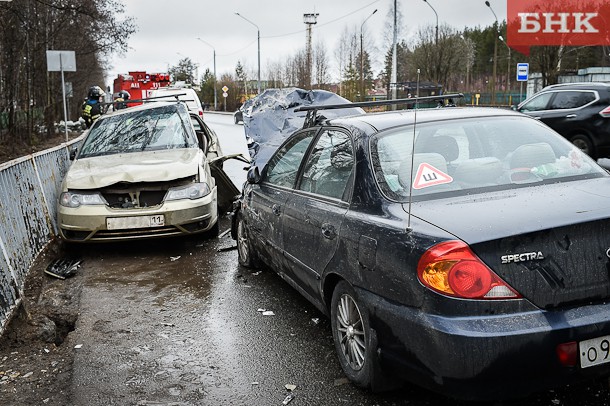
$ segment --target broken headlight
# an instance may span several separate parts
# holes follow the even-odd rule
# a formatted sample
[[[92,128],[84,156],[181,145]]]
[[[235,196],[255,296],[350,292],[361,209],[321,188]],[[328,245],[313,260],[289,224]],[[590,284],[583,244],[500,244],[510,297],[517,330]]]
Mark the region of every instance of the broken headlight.
[[[59,200],[60,205],[65,207],[76,208],[82,205],[105,205],[106,203],[100,193],[96,192],[87,193],[79,192],[75,192],[69,191],[61,193]]]
[[[170,188],[168,191],[165,198],[165,201],[177,200],[186,199],[191,199],[191,200],[200,198],[210,194],[211,191],[207,183],[193,183],[192,185]]]

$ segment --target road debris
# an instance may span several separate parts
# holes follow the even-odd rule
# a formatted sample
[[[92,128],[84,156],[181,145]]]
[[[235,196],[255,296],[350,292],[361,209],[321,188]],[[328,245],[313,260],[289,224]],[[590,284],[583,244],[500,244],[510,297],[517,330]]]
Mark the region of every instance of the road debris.
[[[49,275],[63,280],[74,275],[79,267],[82,261],[80,259],[68,258],[57,258],[49,263],[44,272]]]
[[[282,403],[282,405],[288,405],[295,397],[296,396],[292,393],[288,394]]]
[[[320,319],[318,318],[313,318],[311,319],[313,323],[317,325],[318,324],[319,324]]]
[[[290,391],[294,391],[295,390],[297,386],[292,384],[287,384],[286,383],[285,388]]]
[[[74,346],[75,349],[79,349],[83,347],[83,344],[78,344]]]
[[[181,256],[177,256],[173,257],[170,256],[170,261],[173,262],[181,258]]]
[[[218,248],[216,251],[219,252],[226,252],[230,251],[235,250],[237,249],[237,245],[234,245],[234,246]]]

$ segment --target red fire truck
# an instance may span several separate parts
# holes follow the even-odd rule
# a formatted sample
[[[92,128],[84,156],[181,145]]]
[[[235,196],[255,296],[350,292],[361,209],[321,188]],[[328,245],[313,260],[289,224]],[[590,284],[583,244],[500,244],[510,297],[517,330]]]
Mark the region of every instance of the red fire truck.
[[[131,99],[141,99],[149,97],[149,91],[170,85],[170,75],[163,73],[147,73],[143,71],[131,71],[127,74],[119,74],[117,78],[114,79],[113,90],[114,94],[115,94],[122,90],[129,92]],[[135,105],[135,103],[130,105]]]

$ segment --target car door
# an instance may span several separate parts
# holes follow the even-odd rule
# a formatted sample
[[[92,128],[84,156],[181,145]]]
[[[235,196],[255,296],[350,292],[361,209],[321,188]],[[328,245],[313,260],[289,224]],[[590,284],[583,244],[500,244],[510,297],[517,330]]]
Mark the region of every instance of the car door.
[[[550,102],[549,108],[544,114],[541,120],[556,131],[563,135],[572,134],[576,132],[582,133],[582,128],[586,127],[587,121],[591,116],[591,111],[584,107],[600,99],[595,91],[583,90],[558,90]]]
[[[531,116],[541,121],[549,108],[549,103],[554,93],[552,92],[545,92],[533,96],[531,99],[527,100],[517,108],[518,111]]]
[[[284,251],[288,267],[288,275],[303,293],[313,298],[319,297],[320,281],[321,275],[336,251],[339,241],[339,235],[344,216],[348,208],[348,201],[352,191],[354,159],[352,140],[346,131],[331,128],[321,131],[304,162],[295,192],[289,196],[285,206],[283,224]]]
[[[286,201],[292,193],[296,181],[299,168],[302,160],[315,135],[315,131],[308,130],[295,135],[274,153],[261,174],[261,181],[256,184],[249,190],[250,196],[245,196],[245,201],[249,203],[247,207],[253,239],[258,248],[259,254],[281,274],[283,273],[283,231],[282,224]]]

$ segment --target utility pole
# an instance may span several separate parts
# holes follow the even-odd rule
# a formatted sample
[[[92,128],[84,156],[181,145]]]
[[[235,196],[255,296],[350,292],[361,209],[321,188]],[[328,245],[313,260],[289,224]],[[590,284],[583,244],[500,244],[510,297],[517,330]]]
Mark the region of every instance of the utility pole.
[[[317,17],[320,13],[307,13],[303,15],[303,20],[307,27],[306,52],[306,62],[305,83],[306,87],[311,88],[312,76],[312,25],[315,25],[317,22]]]
[[[495,19],[495,23],[494,30],[496,31],[494,35],[494,51],[492,72],[491,85],[491,104],[494,105],[496,104],[496,86],[497,64],[497,53],[498,37],[499,33],[498,31],[499,25],[497,17],[489,1],[485,0],[485,4],[490,10],[493,14]]]
[[[362,22],[360,29],[360,68],[361,92],[361,96],[360,101],[365,101],[366,97],[364,79],[364,61],[363,38],[363,29],[364,25],[368,19],[374,15],[377,11],[377,8]]]
[[[391,97],[394,101],[397,97],[397,0],[394,0],[394,15],[393,38],[392,66],[391,81]],[[392,110],[396,110],[396,106],[395,104],[391,106]]]

